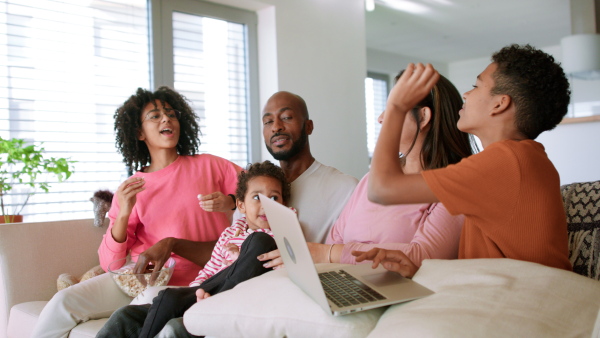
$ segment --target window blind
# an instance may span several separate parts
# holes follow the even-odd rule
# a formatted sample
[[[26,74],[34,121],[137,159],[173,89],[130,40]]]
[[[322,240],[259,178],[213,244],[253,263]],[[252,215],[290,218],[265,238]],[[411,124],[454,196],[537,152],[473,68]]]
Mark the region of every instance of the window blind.
[[[246,29],[245,25],[202,16],[178,12],[173,12],[173,37],[174,87],[191,101],[199,119],[201,134],[201,142],[200,151],[225,158],[243,167],[249,163],[248,146],[248,97]]]
[[[384,74],[377,74],[370,73],[365,80],[366,120],[367,124],[367,145],[369,154],[369,158],[372,158],[377,140],[381,127],[378,118],[385,109],[388,92],[387,86],[388,82],[388,77]]]
[[[50,192],[32,195],[22,213],[26,222],[94,217],[89,199],[97,189],[107,189],[114,191],[127,175],[121,156],[116,152],[113,128],[113,115],[116,108],[139,87],[148,88],[150,83],[148,15],[146,0],[83,1],[77,0],[0,0],[0,135],[4,138],[20,138],[45,148],[48,157],[68,157],[76,162],[74,166],[75,172],[68,181],[58,183],[52,175],[44,178],[51,185]],[[6,199],[9,209],[14,210],[32,192],[24,185],[17,185]]]

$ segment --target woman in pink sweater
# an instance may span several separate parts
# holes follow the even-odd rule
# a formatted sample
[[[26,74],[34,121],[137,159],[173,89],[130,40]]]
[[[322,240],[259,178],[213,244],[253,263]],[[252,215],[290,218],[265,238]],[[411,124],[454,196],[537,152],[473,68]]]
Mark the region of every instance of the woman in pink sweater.
[[[175,269],[169,285],[188,285],[210,257],[214,244],[223,230],[230,224],[235,202],[228,194],[235,194],[237,175],[241,168],[227,160],[207,154],[197,155],[199,146],[197,117],[183,96],[167,87],[161,87],[154,93],[140,88],[115,113],[116,145],[126,165],[137,172],[117,188],[109,214],[110,224],[98,251],[101,265],[106,270],[109,263],[128,255],[137,256],[137,264],[134,270],[141,272],[152,264],[157,272],[171,255],[176,261]],[[58,292],[44,308],[33,332],[32,337],[66,337],[72,328],[83,321],[108,317],[115,310],[130,303],[131,299],[116,286],[108,273]],[[200,208],[196,197],[203,194]]]
[[[441,203],[383,206],[370,202],[367,198],[368,174],[362,178],[342,212],[330,231],[326,244],[308,243],[315,263],[336,262],[356,264],[355,257],[351,255],[352,250],[367,251],[373,247],[401,250],[418,265],[425,259],[450,259],[457,258],[459,239],[464,219],[463,216],[451,216]],[[399,160],[404,172],[417,173],[423,170],[439,168],[455,163],[472,154],[472,141],[468,134],[460,132],[456,127],[458,112],[462,105],[461,96],[452,83],[444,77],[442,76],[429,95],[418,104],[407,114],[399,147],[400,156]],[[385,112],[378,118],[382,124]],[[398,79],[402,72],[395,78]]]

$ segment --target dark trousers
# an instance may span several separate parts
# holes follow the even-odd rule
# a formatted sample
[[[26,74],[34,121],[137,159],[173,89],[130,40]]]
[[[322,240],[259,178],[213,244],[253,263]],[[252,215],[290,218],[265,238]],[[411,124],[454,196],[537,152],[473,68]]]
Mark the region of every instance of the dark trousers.
[[[205,281],[198,287],[170,288],[161,291],[151,305],[128,305],[117,310],[98,333],[96,337],[155,337],[170,319],[182,317],[185,311],[198,301],[195,294],[197,289],[201,288],[212,295],[228,290],[240,283],[269,271],[270,269],[263,267],[263,262],[258,260],[257,256],[276,249],[275,240],[270,236],[261,232],[256,232],[247,237],[242,244],[239,257],[233,264]]]

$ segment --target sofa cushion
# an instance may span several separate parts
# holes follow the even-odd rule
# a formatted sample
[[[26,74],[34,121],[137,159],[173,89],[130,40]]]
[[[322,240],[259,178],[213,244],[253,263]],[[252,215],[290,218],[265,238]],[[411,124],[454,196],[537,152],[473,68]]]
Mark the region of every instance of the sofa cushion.
[[[399,332],[408,337],[590,337],[594,331],[600,329],[598,318],[600,307],[600,282],[574,273],[533,263],[508,259],[472,259],[468,260],[425,260],[413,279],[434,291],[433,295],[407,303],[391,306],[382,316],[369,337],[397,337]]]
[[[358,313],[335,317],[327,313],[288,278],[286,269],[278,269],[239,284],[233,289],[210,297],[192,306],[184,315],[184,323],[189,332],[195,335],[201,335],[223,337],[364,337],[372,330],[385,308],[370,310]]]
[[[49,302],[45,301],[33,301],[31,302],[27,302],[14,305],[11,309],[7,329],[7,338],[15,338],[30,337],[34,327],[43,308]]]
[[[575,183],[562,186],[561,190],[566,211],[569,242],[570,260],[573,266],[573,271],[579,274],[600,280],[600,181],[593,182]]]
[[[7,330],[7,338],[16,338],[31,337],[32,332],[42,310],[48,302],[46,301],[33,301],[18,304],[12,307],[10,313],[10,317]],[[69,338],[93,338],[109,318],[103,318],[96,320],[91,320],[76,326],[69,334]]]

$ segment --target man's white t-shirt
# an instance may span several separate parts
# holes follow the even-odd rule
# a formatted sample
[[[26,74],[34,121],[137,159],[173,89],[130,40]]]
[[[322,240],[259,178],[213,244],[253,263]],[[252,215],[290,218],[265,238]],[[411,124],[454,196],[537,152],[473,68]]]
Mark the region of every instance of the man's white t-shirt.
[[[350,197],[358,182],[355,177],[345,174],[335,168],[324,165],[315,160],[313,164],[291,183],[291,198],[288,206],[293,207],[297,210],[299,221],[306,239],[309,242],[324,243],[331,227],[337,219]]]

